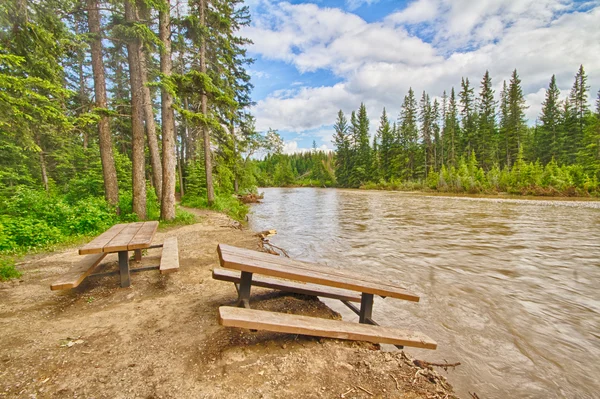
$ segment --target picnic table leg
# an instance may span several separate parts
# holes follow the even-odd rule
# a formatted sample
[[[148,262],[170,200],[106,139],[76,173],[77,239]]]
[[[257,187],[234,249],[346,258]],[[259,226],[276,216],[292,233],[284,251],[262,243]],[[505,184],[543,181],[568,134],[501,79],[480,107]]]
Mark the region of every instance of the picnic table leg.
[[[140,262],[142,259],[142,251],[141,249],[138,249],[134,250],[134,258],[136,262]]]
[[[238,290],[238,300],[235,306],[239,307],[250,308],[249,302],[251,287],[252,277],[252,273],[242,271],[241,276],[240,284]]]
[[[359,317],[359,323],[371,324],[373,302],[374,294],[362,293],[361,298],[361,305]]]
[[[119,251],[118,254],[121,283],[121,287],[130,287],[130,272],[128,260],[128,251]]]

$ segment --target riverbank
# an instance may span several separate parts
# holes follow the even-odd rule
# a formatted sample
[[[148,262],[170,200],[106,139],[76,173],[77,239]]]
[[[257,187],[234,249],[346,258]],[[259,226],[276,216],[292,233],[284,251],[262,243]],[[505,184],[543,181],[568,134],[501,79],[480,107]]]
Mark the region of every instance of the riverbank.
[[[315,398],[453,398],[452,390],[443,377],[432,371],[418,367],[400,351],[386,352],[371,344],[223,328],[218,324],[217,310],[220,305],[233,304],[237,294],[231,284],[212,280],[211,269],[217,266],[216,246],[219,242],[255,249],[259,241],[252,231],[237,228],[230,218],[215,212],[186,209],[196,215],[199,223],[162,229],[157,233],[156,242],[162,242],[165,237],[178,236],[181,271],[164,277],[153,271],[133,274],[131,288],[118,288],[117,276],[89,279],[75,290],[51,293],[48,286],[57,276],[66,271],[76,255],[76,248],[26,257],[19,267],[23,274],[21,279],[0,284],[0,397],[180,398],[185,397],[208,398],[283,398],[292,397]],[[253,293],[261,298],[256,308],[330,318],[340,317],[320,301],[303,297],[277,294],[267,290],[253,289]],[[157,264],[161,250],[153,249],[145,255],[142,265]],[[116,268],[116,259],[108,259],[108,267]]]

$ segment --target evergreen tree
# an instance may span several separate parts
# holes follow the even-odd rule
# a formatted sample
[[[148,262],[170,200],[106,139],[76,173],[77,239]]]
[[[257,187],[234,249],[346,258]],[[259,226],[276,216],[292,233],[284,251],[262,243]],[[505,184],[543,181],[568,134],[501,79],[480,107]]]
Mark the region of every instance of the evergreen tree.
[[[589,110],[588,105],[588,93],[587,79],[582,64],[575,76],[575,80],[568,99],[565,102],[563,133],[562,141],[563,147],[563,162],[567,164],[575,164],[577,157],[577,153],[582,146],[586,119],[586,114]]]
[[[555,75],[552,75],[542,107],[541,113],[539,118],[541,123],[538,135],[539,136],[538,145],[536,148],[536,157],[545,165],[552,159],[558,159],[560,153],[559,140],[560,118],[561,120],[560,102],[559,100],[560,92],[556,84],[556,80]]]
[[[498,152],[498,136],[496,122],[496,102],[494,99],[494,91],[492,88],[492,80],[487,69],[481,82],[481,90],[479,94],[479,111],[477,129],[475,137],[475,141],[476,145],[474,149],[480,160],[484,170],[488,170],[495,164],[499,163]]]
[[[432,131],[433,135],[433,166],[435,171],[439,171],[441,167],[442,161],[442,156],[440,156],[444,153],[440,150],[443,148],[440,133],[441,131],[439,122],[440,116],[440,106],[438,100],[434,98],[433,106],[431,110]]]
[[[405,97],[401,109],[399,125],[400,146],[401,150],[400,155],[400,177],[405,180],[416,178],[419,170],[420,164],[418,164],[419,158],[419,149],[418,137],[419,133],[417,123],[418,113],[416,100],[412,88],[409,88],[409,92]]]
[[[461,91],[459,92],[459,96],[461,108],[461,114],[462,128],[459,140],[459,153],[466,156],[476,149],[475,143],[476,127],[476,117],[474,97],[474,88],[470,86],[469,78],[462,78],[461,85]]]
[[[369,140],[369,120],[367,114],[366,107],[363,102],[359,108],[358,115],[354,117],[352,122],[353,126],[352,129],[354,134],[355,146],[354,160],[352,169],[350,175],[350,182],[352,187],[357,187],[368,181],[370,177],[369,174],[372,163],[371,156],[371,150]]]
[[[424,90],[419,105],[419,120],[421,124],[421,137],[423,145],[422,157],[423,159],[423,172],[426,176],[429,169],[434,163],[434,149],[432,135],[433,137],[433,121],[432,108],[429,96]]]
[[[394,135],[387,116],[386,109],[384,108],[381,116],[379,128],[377,134],[381,141],[379,148],[379,161],[381,169],[381,173],[383,178],[388,181],[392,178],[392,163]]]
[[[350,162],[351,153],[350,151],[349,128],[347,120],[342,110],[338,111],[338,117],[336,122],[334,125],[334,129],[335,133],[333,142],[336,149],[335,170],[335,174],[338,185],[345,187],[349,186]]]
[[[585,124],[585,116],[589,109],[588,106],[588,93],[589,87],[587,84],[587,78],[582,64],[575,76],[575,81],[569,97],[572,105],[577,127],[576,133],[572,136],[575,141],[581,140]]]
[[[527,131],[525,116],[525,109],[527,108],[521,86],[521,81],[515,68],[512,74],[508,89],[507,107],[507,111],[505,123],[505,129],[507,148],[507,165],[510,167],[516,160],[520,149],[526,137]]]
[[[454,88],[452,88],[448,102],[448,107],[445,113],[443,134],[444,148],[444,152],[446,155],[447,164],[451,166],[456,166],[458,158],[457,150],[458,148],[458,140],[460,129],[458,118],[458,110]]]

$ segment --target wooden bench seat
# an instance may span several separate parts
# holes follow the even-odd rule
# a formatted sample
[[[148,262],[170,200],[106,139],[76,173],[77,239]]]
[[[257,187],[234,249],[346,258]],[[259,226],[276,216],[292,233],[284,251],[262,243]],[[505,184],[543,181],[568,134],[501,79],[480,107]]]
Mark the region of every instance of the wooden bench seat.
[[[63,275],[55,282],[51,286],[51,290],[58,290],[75,288],[89,275],[108,253],[99,253],[84,256],[79,259],[71,269],[67,273]]]
[[[258,275],[254,275],[252,279],[252,285],[267,288],[305,295],[318,296],[336,299],[344,301],[359,302],[361,301],[360,293],[342,289],[307,283],[300,283],[291,281],[266,277]],[[218,268],[215,268],[212,273],[213,279],[231,282],[235,284],[239,284],[241,279],[240,272]]]
[[[274,277],[328,286],[365,293],[417,302],[420,300],[418,296],[395,284],[385,281],[370,279],[358,274],[343,270],[338,270],[327,266],[280,257],[269,254],[223,244],[219,244],[217,248],[221,266],[225,268],[243,271],[258,274],[267,274]]]
[[[393,328],[311,317],[250,309],[221,306],[219,310],[219,321],[222,326],[295,334],[299,334],[339,339],[365,341],[375,343],[382,343],[428,349],[437,349],[437,343],[425,335],[419,332],[412,332]]]
[[[164,240],[161,259],[160,266],[159,270],[161,274],[165,274],[175,272],[179,270],[179,265],[178,244],[177,237],[169,237]]]

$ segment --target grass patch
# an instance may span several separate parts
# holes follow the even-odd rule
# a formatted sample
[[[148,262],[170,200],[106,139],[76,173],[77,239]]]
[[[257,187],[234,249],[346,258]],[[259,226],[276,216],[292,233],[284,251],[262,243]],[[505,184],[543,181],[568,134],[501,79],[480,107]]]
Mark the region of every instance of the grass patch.
[[[244,221],[249,211],[249,207],[238,200],[236,196],[232,195],[220,194],[215,196],[215,201],[213,206],[209,207],[205,196],[184,196],[181,201],[182,205],[195,208],[206,209],[211,209],[216,211],[225,213],[232,218],[239,221]]]
[[[12,258],[8,258],[0,257],[0,281],[7,281],[11,279],[21,277],[22,273],[15,268],[14,259]]]
[[[189,225],[193,224],[197,222],[196,216],[193,214],[186,211],[182,209],[178,206],[176,206],[176,215],[174,220],[168,221],[160,221],[160,227],[172,226],[185,225]]]

